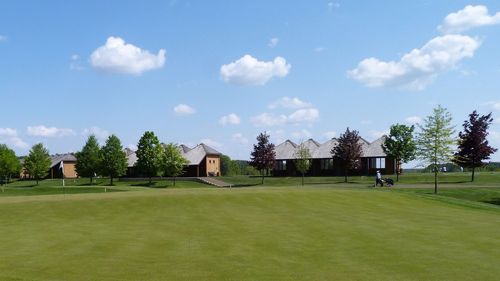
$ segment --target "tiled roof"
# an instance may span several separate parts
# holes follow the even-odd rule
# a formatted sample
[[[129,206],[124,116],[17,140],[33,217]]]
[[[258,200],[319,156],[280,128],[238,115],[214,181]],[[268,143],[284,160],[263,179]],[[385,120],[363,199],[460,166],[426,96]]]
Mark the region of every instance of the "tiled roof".
[[[295,153],[297,146],[298,145],[289,140],[286,140],[286,141],[276,146],[275,147],[275,158],[278,159],[294,159],[295,157]]]
[[[202,143],[191,149],[187,146],[182,144],[178,146],[178,148],[184,158],[185,158],[189,161],[189,165],[199,165],[204,158],[208,155],[221,155],[221,153],[209,146]],[[127,152],[127,157],[128,167],[133,167],[137,161],[137,157],[135,152],[128,154]]]
[[[313,159],[317,159],[332,158],[331,151],[335,146],[338,142],[336,138],[334,138],[322,144],[318,144],[317,142],[312,139],[306,140],[308,141],[302,143],[305,147],[309,148],[311,155]],[[360,141],[362,145],[362,157],[385,157],[386,155],[382,148],[382,144],[384,141],[384,136],[370,143],[361,137]],[[288,140],[280,144],[275,147],[276,159],[296,159],[295,154],[299,145],[296,144],[289,140]]]
[[[77,160],[74,154],[68,153],[66,154],[60,154],[52,155],[50,156],[51,164],[51,168],[55,166],[60,164],[61,161],[66,162],[76,162]]]

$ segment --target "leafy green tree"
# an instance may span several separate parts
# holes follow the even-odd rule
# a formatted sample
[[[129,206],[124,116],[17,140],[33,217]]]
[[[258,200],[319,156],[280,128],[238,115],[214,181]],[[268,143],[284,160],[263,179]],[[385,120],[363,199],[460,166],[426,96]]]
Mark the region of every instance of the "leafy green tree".
[[[469,116],[469,120],[464,121],[463,126],[463,131],[459,132],[458,150],[454,155],[452,161],[457,164],[463,167],[472,168],[472,172],[471,181],[474,182],[475,173],[475,169],[484,166],[483,160],[490,159],[490,155],[496,152],[497,150],[489,145],[487,138],[488,134],[488,129],[493,121],[491,114],[480,116],[475,109]]]
[[[126,154],[123,149],[120,139],[114,135],[110,135],[106,141],[105,145],[101,148],[100,153],[100,171],[102,175],[110,177],[110,185],[113,185],[113,178],[121,176],[125,174],[127,169],[127,161]]]
[[[99,171],[100,152],[100,148],[97,139],[94,135],[90,135],[88,138],[86,143],[80,152],[75,153],[76,159],[77,157],[77,162],[75,168],[79,176],[84,177],[90,177],[90,184],[92,184],[94,178]]]
[[[44,147],[42,143],[38,143],[33,146],[30,151],[28,155],[24,160],[24,167],[27,173],[36,180],[36,184],[38,185],[41,178],[45,178],[48,174],[50,168],[51,162],[48,150]]]
[[[416,144],[413,135],[414,130],[414,126],[409,126],[401,124],[395,124],[390,127],[390,133],[386,138],[382,147],[385,153],[389,156],[393,157],[396,161],[396,169],[397,181],[399,181],[399,177],[401,170],[401,165],[415,159],[416,155]]]
[[[344,174],[345,182],[347,182],[348,172],[351,170],[356,170],[360,168],[361,164],[362,146],[360,142],[360,137],[358,131],[355,130],[351,131],[348,127],[345,132],[338,137],[338,142],[336,146],[331,150],[332,157],[337,160],[344,169]]]
[[[455,133],[454,126],[451,124],[452,120],[451,114],[444,108],[439,105],[438,107],[433,109],[433,113],[425,118],[423,125],[418,125],[420,131],[417,135],[417,152],[418,158],[429,163],[433,167],[434,177],[434,193],[437,194],[438,190],[438,178],[439,164],[449,162],[453,154],[452,145],[456,144],[456,140],[451,136]]]
[[[232,160],[229,156],[225,155],[221,155],[221,175],[224,176],[229,176],[240,175],[241,171],[240,162],[236,160]]]
[[[153,184],[152,183],[152,177],[156,176],[160,173],[162,166],[162,162],[163,148],[159,140],[155,134],[151,131],[146,131],[139,141],[138,146],[136,153],[137,158],[136,167],[141,173],[149,178],[149,185]]]
[[[221,160],[221,174],[222,176],[226,176],[230,174],[230,165],[231,161],[232,161],[230,157],[226,155],[221,155],[220,162]]]
[[[9,148],[4,144],[0,144],[0,179],[5,179],[7,183],[8,183],[13,175],[18,175],[21,169],[21,164],[14,151]]]
[[[173,185],[175,186],[176,181],[176,177],[180,176],[184,171],[185,166],[189,164],[189,161],[183,157],[181,153],[175,144],[170,143],[165,146],[164,150],[162,163],[164,175],[168,177],[173,177]]]
[[[229,164],[229,175],[241,175],[241,168],[239,162],[240,161],[235,160],[231,160]]]
[[[266,171],[274,167],[275,161],[275,153],[274,148],[275,148],[274,144],[270,142],[270,136],[266,132],[258,134],[260,135],[257,138],[258,143],[253,145],[253,150],[251,153],[251,157],[250,164],[260,172],[262,176],[261,184],[264,184],[265,171]]]
[[[310,168],[312,163],[310,150],[302,143],[303,144],[300,144],[295,153],[295,157],[296,159],[294,160],[296,168],[301,174],[302,178],[302,187],[304,184],[304,178],[305,174]]]

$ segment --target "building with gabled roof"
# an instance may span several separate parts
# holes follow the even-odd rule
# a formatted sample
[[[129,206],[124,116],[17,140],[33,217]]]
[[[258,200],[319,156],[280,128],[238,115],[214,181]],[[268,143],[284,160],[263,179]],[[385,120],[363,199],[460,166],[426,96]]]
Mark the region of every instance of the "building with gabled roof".
[[[299,174],[295,167],[294,163],[296,159],[296,151],[302,145],[310,150],[311,158],[311,168],[307,174],[311,176],[342,176],[344,172],[339,163],[333,159],[331,152],[338,142],[336,138],[333,138],[322,144],[312,139],[307,140],[301,144],[297,144],[289,140],[275,146],[275,155],[276,163],[273,171],[273,175],[278,176],[298,176]],[[362,147],[361,167],[357,173],[361,175],[374,175],[378,169],[383,174],[394,174],[395,170],[395,160],[387,156],[382,147],[385,137],[382,137],[372,142],[369,142],[362,138],[360,140]]]
[[[60,154],[50,155],[50,162],[51,160],[50,168],[47,172],[46,178],[54,179],[55,178],[77,178],[78,176],[76,171],[76,167],[77,159],[73,153],[68,153],[64,154]],[[28,179],[32,177],[27,173],[25,169],[23,168],[20,174],[21,179]],[[20,159],[23,164],[24,161],[24,157]]]
[[[207,145],[202,143],[201,143],[193,148],[191,148],[183,144],[177,146],[182,156],[188,160],[188,164],[185,168],[184,173],[180,176],[185,177],[197,177],[220,176],[221,172],[221,160],[220,160],[222,153]],[[135,170],[135,164],[137,160],[136,152],[127,148],[125,151],[127,158],[128,168],[127,173],[127,177],[131,177],[142,176]]]

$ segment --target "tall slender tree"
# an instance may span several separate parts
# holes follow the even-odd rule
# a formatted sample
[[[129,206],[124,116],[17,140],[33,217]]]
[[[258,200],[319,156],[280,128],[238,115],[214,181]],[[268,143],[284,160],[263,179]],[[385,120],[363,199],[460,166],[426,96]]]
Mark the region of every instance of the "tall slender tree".
[[[106,141],[105,145],[101,148],[100,153],[100,170],[102,175],[110,177],[110,185],[113,185],[113,178],[121,176],[126,173],[127,165],[127,161],[126,154],[123,149],[120,139],[114,135],[110,135]]]
[[[42,143],[38,143],[33,146],[30,151],[28,155],[24,160],[24,167],[27,173],[36,180],[36,184],[39,185],[39,180],[46,177],[50,168],[51,160],[50,161],[49,151],[44,147]]]
[[[257,169],[261,173],[262,177],[261,184],[264,184],[265,171],[273,168],[275,163],[275,153],[274,148],[275,148],[274,144],[270,142],[270,136],[265,132],[259,134],[257,138],[257,144],[253,144],[253,150],[251,153],[250,165]]]
[[[183,157],[180,151],[175,144],[170,143],[165,146],[162,161],[163,172],[165,176],[172,177],[173,179],[173,184],[175,187],[176,181],[176,177],[180,176],[184,172],[184,168],[189,164],[189,161]]]
[[[345,132],[339,136],[337,145],[331,150],[332,157],[340,163],[344,170],[344,179],[347,183],[348,176],[348,172],[350,171],[359,169],[361,166],[362,146],[360,137],[358,131],[355,130],[351,131],[348,127]]]
[[[136,152],[137,158],[136,166],[141,173],[149,178],[149,185],[152,185],[152,176],[158,176],[161,170],[162,166],[163,148],[159,140],[155,134],[151,131],[146,131],[140,139],[138,144],[138,148]]]
[[[399,177],[401,170],[401,164],[406,163],[410,161],[415,159],[416,155],[416,144],[413,136],[414,126],[409,126],[401,124],[395,124],[390,127],[390,133],[386,138],[382,146],[383,149],[386,154],[394,158],[396,162],[396,169],[397,181],[399,181]]]
[[[305,143],[301,143],[297,148],[295,152],[295,166],[297,170],[301,173],[302,183],[302,187],[304,184],[304,180],[305,174],[310,168],[312,163],[310,150],[303,144]]]
[[[17,174],[18,176],[21,169],[21,165],[19,160],[16,156],[15,152],[6,145],[4,144],[0,144],[0,179],[5,180],[8,184],[12,176]]]
[[[79,176],[84,177],[89,177],[90,181],[92,185],[93,179],[99,171],[99,161],[100,149],[97,138],[93,135],[90,135],[87,140],[82,150],[76,153],[75,154],[77,161],[76,166],[75,164],[75,169]]]
[[[488,129],[493,121],[492,114],[491,113],[480,116],[475,109],[469,116],[469,120],[465,120],[463,124],[463,131],[459,132],[458,149],[453,158],[453,162],[463,167],[471,168],[472,170],[471,180],[473,183],[475,176],[475,169],[486,165],[481,161],[490,159],[490,155],[496,152],[497,150],[489,145],[487,138],[488,134]]]
[[[438,190],[438,180],[439,164],[446,163],[451,160],[453,153],[452,145],[456,144],[456,140],[452,137],[455,132],[452,122],[451,114],[444,108],[439,105],[438,107],[433,109],[433,113],[425,118],[423,125],[418,125],[420,131],[417,136],[417,154],[420,159],[427,162],[432,166],[434,173],[434,193],[437,194]]]

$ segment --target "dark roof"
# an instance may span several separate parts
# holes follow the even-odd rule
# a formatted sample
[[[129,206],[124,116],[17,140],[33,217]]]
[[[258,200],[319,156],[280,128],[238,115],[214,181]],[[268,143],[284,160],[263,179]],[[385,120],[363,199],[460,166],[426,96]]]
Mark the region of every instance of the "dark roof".
[[[51,164],[51,168],[55,166],[60,164],[61,161],[66,162],[76,162],[77,160],[74,154],[70,153],[66,153],[68,154],[60,154],[52,155],[50,156]]]

